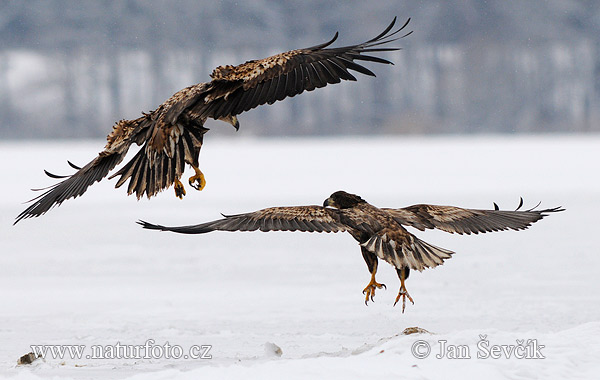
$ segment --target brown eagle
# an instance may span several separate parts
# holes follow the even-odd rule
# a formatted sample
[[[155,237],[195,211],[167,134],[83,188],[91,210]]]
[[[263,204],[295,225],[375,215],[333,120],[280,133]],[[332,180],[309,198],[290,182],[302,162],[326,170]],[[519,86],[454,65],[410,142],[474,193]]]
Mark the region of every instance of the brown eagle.
[[[374,298],[375,290],[386,286],[375,281],[379,258],[395,267],[400,280],[400,288],[394,306],[402,296],[402,312],[404,312],[407,297],[414,304],[413,300],[406,289],[405,284],[411,269],[420,271],[440,265],[455,252],[435,246],[421,240],[406,230],[403,226],[410,226],[420,230],[431,229],[439,229],[450,233],[473,234],[505,230],[522,230],[551,213],[564,210],[559,207],[541,210],[532,209],[520,211],[523,199],[515,211],[499,210],[496,204],[494,210],[481,210],[422,204],[397,209],[376,207],[368,203],[359,196],[342,191],[337,191],[324,201],[323,206],[272,207],[249,213],[234,215],[226,215],[221,219],[196,225],[173,227],[152,224],[144,221],[138,222],[143,228],[189,234],[198,234],[216,231],[256,231],[348,232],[359,243],[363,257],[371,274],[370,281],[364,289],[365,303]]]
[[[392,32],[396,18],[383,31],[373,39],[360,44],[334,48],[326,48],[338,38],[338,33],[328,42],[307,48],[289,51],[260,60],[252,60],[236,66],[219,66],[211,74],[212,81],[190,86],[177,92],[156,109],[134,120],[120,120],[107,137],[107,144],[94,160],[81,168],[69,162],[77,172],[69,176],[58,176],[45,171],[48,176],[63,180],[47,188],[43,194],[31,200],[32,204],[16,218],[15,224],[22,219],[39,216],[68,199],[80,196],[94,183],[100,181],[123,160],[132,143],[143,146],[131,160],[108,178],[119,177],[115,187],[119,187],[129,180],[127,192],[136,195],[138,199],[145,195],[149,198],[173,184],[176,196],[182,198],[186,192],[180,180],[187,162],[196,172],[189,179],[189,185],[201,191],[206,183],[198,161],[204,134],[209,130],[203,126],[208,118],[228,122],[238,130],[239,124],[236,115],[264,104],[272,104],[277,101],[345,80],[357,81],[349,70],[375,77],[373,72],[355,61],[362,61],[389,64],[393,62],[366,53],[393,51],[400,49],[381,46],[407,36],[410,32],[400,37],[392,38],[407,26],[411,18],[401,27]]]

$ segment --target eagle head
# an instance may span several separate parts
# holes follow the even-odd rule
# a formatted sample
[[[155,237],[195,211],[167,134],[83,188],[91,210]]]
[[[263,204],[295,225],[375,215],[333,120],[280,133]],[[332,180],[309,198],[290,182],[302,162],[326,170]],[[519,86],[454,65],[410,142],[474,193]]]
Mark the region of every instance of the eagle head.
[[[364,203],[365,202],[360,196],[353,194],[348,193],[344,191],[337,191],[324,201],[323,207],[327,207],[329,206],[340,209],[345,209],[354,207],[360,203]]]

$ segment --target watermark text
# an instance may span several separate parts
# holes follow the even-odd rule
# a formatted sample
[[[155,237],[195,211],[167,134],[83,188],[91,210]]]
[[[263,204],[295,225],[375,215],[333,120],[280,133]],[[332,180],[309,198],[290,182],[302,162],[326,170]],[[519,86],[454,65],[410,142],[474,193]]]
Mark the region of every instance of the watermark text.
[[[213,345],[193,345],[186,349],[179,345],[171,345],[168,341],[163,344],[157,344],[154,339],[149,339],[143,344],[135,345],[118,343],[110,345],[93,345],[89,346],[83,345],[31,345],[31,350],[36,357],[56,359],[160,359],[212,359],[211,350]]]
[[[433,353],[436,359],[469,359],[473,358],[482,359],[546,359],[542,351],[546,347],[534,339],[516,339],[514,343],[508,344],[493,344],[488,340],[487,335],[480,334],[476,346],[451,344],[446,340],[439,340],[433,343],[433,344],[425,340],[418,340],[413,343],[411,347],[411,351],[414,357],[421,359],[427,358]],[[433,352],[432,345],[436,350]]]

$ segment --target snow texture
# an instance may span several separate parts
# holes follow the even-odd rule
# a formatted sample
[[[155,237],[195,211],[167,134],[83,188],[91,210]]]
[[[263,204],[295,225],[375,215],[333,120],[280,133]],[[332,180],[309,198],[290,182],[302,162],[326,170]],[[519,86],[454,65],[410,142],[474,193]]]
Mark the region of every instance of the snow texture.
[[[600,136],[559,136],[307,139],[206,139],[200,162],[208,182],[203,192],[190,189],[182,202],[169,189],[151,201],[126,196],[124,189],[113,190],[114,181],[103,181],[90,188],[82,198],[68,201],[42,217],[11,224],[25,206],[20,203],[32,197],[29,188],[52,184],[41,169],[64,175],[70,171],[66,159],[83,166],[101,148],[102,141],[0,143],[3,182],[0,203],[0,377],[19,379],[60,378],[200,379],[273,378],[383,379],[397,377],[412,379],[481,378],[492,379],[596,379],[600,370],[600,299],[597,273],[600,262],[597,212],[600,208],[598,165]],[[503,209],[514,209],[522,195],[526,206],[565,207],[566,211],[543,219],[525,231],[462,236],[436,231],[412,232],[429,243],[458,252],[441,267],[411,274],[406,286],[415,301],[402,315],[400,306],[392,307],[399,285],[395,270],[381,262],[377,280],[387,285],[366,308],[361,291],[370,278],[358,246],[348,234],[268,233],[215,233],[191,236],[143,230],[134,222],[139,219],[170,225],[192,224],[271,206],[319,204],[333,192],[341,189],[358,194],[376,206],[401,207],[418,203],[444,204],[472,208],[492,208],[495,200]],[[211,359],[131,359],[45,358],[17,367],[17,359],[30,351],[30,344],[86,345],[87,356],[92,345],[142,345],[149,339],[187,349],[194,345],[211,345]],[[535,340],[546,359],[476,358],[482,336],[492,345],[514,345]],[[471,359],[436,358],[442,345],[467,345]],[[431,346],[431,355],[420,360],[410,351],[421,339]],[[421,326],[433,334],[401,335],[405,327]]]

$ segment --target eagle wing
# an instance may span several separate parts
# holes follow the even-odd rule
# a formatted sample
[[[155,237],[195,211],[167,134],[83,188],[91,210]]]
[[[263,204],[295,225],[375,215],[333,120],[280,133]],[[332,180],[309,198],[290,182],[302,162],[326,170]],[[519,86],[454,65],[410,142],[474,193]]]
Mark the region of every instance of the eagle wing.
[[[169,120],[175,120],[180,112],[187,110],[200,117],[218,119],[239,114],[266,103],[270,104],[296,95],[345,80],[353,81],[357,79],[347,70],[351,70],[370,76],[376,76],[373,72],[354,61],[367,61],[392,65],[390,61],[362,53],[368,53],[399,50],[398,48],[379,47],[399,38],[391,38],[405,28],[410,19],[400,28],[391,32],[397,18],[395,18],[384,31],[374,38],[364,43],[336,48],[326,48],[337,39],[337,33],[331,41],[307,48],[289,51],[260,60],[254,60],[235,66],[219,66],[213,71],[209,91],[201,96],[191,97],[170,111]]]
[[[196,225],[173,227],[169,227],[153,224],[143,221],[137,221],[143,228],[189,234],[198,234],[216,231],[292,231],[315,232],[339,232],[346,231],[347,227],[338,220],[336,213],[319,206],[296,206],[292,207],[272,207],[249,213],[233,215],[226,215],[221,219]]]
[[[519,211],[523,201],[516,211],[498,210],[488,210],[466,209],[457,207],[420,204],[398,209],[381,208],[388,213],[400,224],[414,227],[420,230],[431,229],[439,229],[450,233],[467,234],[474,234],[512,229],[513,230],[522,230],[551,213],[564,210],[559,207],[541,210],[532,209]]]
[[[103,179],[116,166],[124,159],[132,143],[140,144],[146,139],[152,124],[148,114],[134,120],[122,120],[117,123],[108,137],[105,149],[99,153],[97,157],[83,167],[78,167],[68,162],[78,172],[68,176],[58,176],[45,171],[48,176],[63,180],[49,187],[35,190],[45,192],[29,201],[33,203],[16,217],[14,224],[23,219],[42,215],[55,206],[59,205],[66,200],[80,196],[94,183]]]

